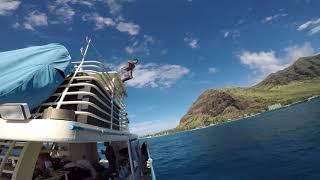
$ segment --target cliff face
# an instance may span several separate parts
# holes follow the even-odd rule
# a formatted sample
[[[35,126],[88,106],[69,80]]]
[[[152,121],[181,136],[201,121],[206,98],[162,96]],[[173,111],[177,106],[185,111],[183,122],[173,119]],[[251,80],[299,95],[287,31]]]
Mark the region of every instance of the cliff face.
[[[185,116],[181,119],[181,123],[183,123],[187,121],[189,119],[185,117],[196,115],[201,115],[216,116],[220,114],[225,113],[224,111],[233,109],[234,110],[242,110],[246,109],[249,105],[249,103],[247,100],[234,97],[230,95],[230,93],[225,92],[221,90],[208,90],[204,92],[204,93],[200,95],[196,101],[192,106]]]
[[[182,126],[193,127],[202,125],[204,122],[204,126],[214,120],[211,119],[215,117],[223,116],[227,118],[233,118],[239,115],[240,112],[246,110],[249,106],[252,100],[248,99],[242,98],[238,96],[234,96],[234,95],[225,90],[207,90],[199,96],[187,113],[181,120],[179,126],[182,127]]]
[[[300,58],[292,65],[280,71],[271,74],[261,82],[255,86],[248,88],[226,88],[218,90],[210,89],[203,92],[193,104],[186,114],[182,118],[177,128],[184,129],[188,129],[213,123],[217,123],[225,121],[229,119],[237,118],[264,111],[271,105],[278,103],[283,105],[287,104],[316,95],[320,95],[320,55],[310,57]]]

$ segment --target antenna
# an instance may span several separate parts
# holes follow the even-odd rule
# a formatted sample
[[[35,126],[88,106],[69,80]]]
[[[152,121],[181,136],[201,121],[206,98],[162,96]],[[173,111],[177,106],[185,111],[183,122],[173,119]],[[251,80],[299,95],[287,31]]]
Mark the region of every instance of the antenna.
[[[80,50],[81,55],[83,56],[84,55],[83,52],[83,47],[81,47]]]
[[[89,39],[87,35],[86,40],[86,42],[87,44],[84,52],[83,51],[83,47],[82,49],[81,47],[82,50],[81,50],[83,53],[80,54],[82,54],[82,58],[81,62],[79,66],[81,66],[83,63],[85,57],[91,41],[90,37]]]

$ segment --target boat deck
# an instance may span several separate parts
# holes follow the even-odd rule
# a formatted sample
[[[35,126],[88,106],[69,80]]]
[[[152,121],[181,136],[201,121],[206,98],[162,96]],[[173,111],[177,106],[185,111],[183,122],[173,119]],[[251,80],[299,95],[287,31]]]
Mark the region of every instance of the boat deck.
[[[0,139],[14,140],[29,141],[52,142],[86,142],[113,141],[123,141],[137,138],[137,135],[132,134],[127,131],[111,130],[113,129],[104,128],[78,122],[52,119],[32,119],[24,121],[15,121],[5,120],[0,118]]]

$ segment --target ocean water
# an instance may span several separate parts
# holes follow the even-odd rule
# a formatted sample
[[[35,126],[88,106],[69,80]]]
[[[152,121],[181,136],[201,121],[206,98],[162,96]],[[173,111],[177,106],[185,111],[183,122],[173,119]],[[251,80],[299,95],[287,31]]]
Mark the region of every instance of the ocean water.
[[[265,113],[257,116],[212,127],[155,138],[148,139],[150,152],[152,157],[156,175],[158,180],[166,179],[179,180],[197,179],[230,180],[292,180],[309,179],[316,180],[320,179],[320,97],[310,101],[298,104],[287,108]]]

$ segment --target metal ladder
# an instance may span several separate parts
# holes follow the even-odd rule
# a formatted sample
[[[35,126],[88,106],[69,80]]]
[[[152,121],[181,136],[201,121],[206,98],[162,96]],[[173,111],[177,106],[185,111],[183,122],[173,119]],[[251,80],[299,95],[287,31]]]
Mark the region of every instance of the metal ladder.
[[[33,172],[43,143],[41,142],[24,141],[4,140],[0,140],[0,180],[7,179],[19,180],[32,179]]]
[[[6,175],[6,177],[12,176],[15,170],[16,165],[19,160],[21,153],[25,145],[25,142],[20,142],[9,140],[0,140],[0,178]],[[19,154],[14,154],[14,151],[17,150],[16,152]]]

